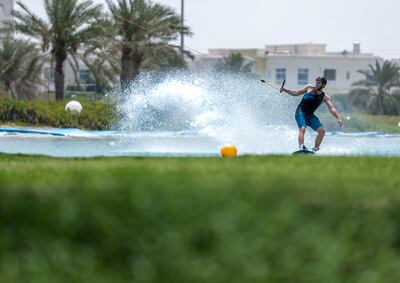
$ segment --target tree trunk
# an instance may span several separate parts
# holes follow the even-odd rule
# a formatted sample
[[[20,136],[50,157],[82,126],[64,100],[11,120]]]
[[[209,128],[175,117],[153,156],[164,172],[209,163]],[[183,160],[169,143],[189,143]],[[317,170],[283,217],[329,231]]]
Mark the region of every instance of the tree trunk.
[[[134,81],[138,76],[140,74],[140,70],[141,64],[143,60],[143,55],[139,50],[139,48],[134,48],[134,49],[126,47],[124,48],[123,49],[123,53],[121,59],[121,86],[123,90],[127,89],[129,86],[130,82]]]
[[[17,99],[17,98],[14,93],[11,87],[11,82],[7,80],[5,82],[5,89],[7,94],[13,99]]]
[[[378,108],[378,114],[380,115],[384,115],[384,94],[383,90],[380,90],[378,94],[378,98],[377,100],[378,106],[377,104]]]
[[[56,59],[55,74],[55,94],[56,100],[60,100],[64,99],[64,77],[65,79],[64,70],[64,63],[66,59],[66,54],[59,54],[55,54]]]
[[[141,64],[143,60],[143,55],[137,48],[133,51],[132,58],[132,80],[136,79],[139,75],[140,74],[140,70]]]
[[[132,53],[132,49],[127,47],[123,47],[121,61],[121,70],[120,81],[122,90],[126,90],[129,86],[129,83],[131,79],[132,70],[131,59]]]

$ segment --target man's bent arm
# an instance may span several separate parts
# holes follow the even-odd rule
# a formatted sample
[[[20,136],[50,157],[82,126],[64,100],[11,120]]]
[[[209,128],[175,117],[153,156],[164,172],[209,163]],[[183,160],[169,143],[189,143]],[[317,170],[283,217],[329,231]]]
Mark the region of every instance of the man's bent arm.
[[[325,95],[324,100],[326,103],[330,112],[337,120],[340,126],[342,126],[342,121],[338,113],[334,107],[332,102],[329,96]]]
[[[299,96],[304,94],[309,90],[307,89],[314,88],[310,85],[305,86],[303,89],[302,89],[295,91],[290,90],[285,88],[282,88],[280,91],[281,93],[284,92],[292,96]]]

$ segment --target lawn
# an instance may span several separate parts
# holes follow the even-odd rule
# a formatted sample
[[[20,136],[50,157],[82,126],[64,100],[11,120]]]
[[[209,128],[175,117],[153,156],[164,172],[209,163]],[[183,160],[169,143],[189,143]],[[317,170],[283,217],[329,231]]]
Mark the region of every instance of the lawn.
[[[373,132],[396,133],[400,133],[400,116],[388,116],[378,115],[376,116],[358,112],[353,112],[351,113],[341,113],[341,116],[344,123],[344,127],[340,130],[347,132]],[[327,130],[332,131],[338,131],[339,129],[337,126],[336,121],[330,114],[326,113],[321,113],[319,116]]]
[[[233,159],[207,158],[127,158],[55,159],[43,157],[0,155],[0,283],[15,282],[243,282],[400,282],[400,158],[366,157],[296,157],[284,156],[244,157]]]

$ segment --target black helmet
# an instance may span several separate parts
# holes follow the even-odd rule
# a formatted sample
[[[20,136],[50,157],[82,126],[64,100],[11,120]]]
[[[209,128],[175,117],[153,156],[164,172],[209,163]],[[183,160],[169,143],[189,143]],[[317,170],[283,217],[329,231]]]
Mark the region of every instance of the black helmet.
[[[327,81],[325,77],[318,77],[317,76],[316,81],[319,81],[324,85],[328,84],[327,83]]]

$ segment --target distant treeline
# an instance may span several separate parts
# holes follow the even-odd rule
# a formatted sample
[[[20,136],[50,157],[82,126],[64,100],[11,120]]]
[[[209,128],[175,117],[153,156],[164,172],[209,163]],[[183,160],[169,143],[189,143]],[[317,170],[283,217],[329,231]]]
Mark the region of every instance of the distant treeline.
[[[54,82],[56,100],[64,100],[65,79],[64,68],[65,64],[69,64],[75,72],[79,85],[79,75],[80,64],[84,64],[89,69],[91,78],[86,78],[95,84],[95,90],[106,90],[118,83],[124,88],[128,87],[131,81],[135,79],[142,70],[158,70],[185,67],[186,63],[182,55],[193,57],[191,54],[173,43],[181,35],[191,35],[190,28],[182,23],[180,17],[173,8],[159,3],[145,0],[113,0],[107,1],[105,6],[96,4],[89,0],[50,0],[41,2],[45,5],[46,19],[37,16],[21,1],[17,1],[17,9],[12,12],[13,19],[5,22],[1,30],[0,57],[0,90],[10,97],[21,99],[33,99],[35,94],[34,88],[43,85],[42,74],[46,65],[52,68],[47,68],[45,76],[48,81]]]

